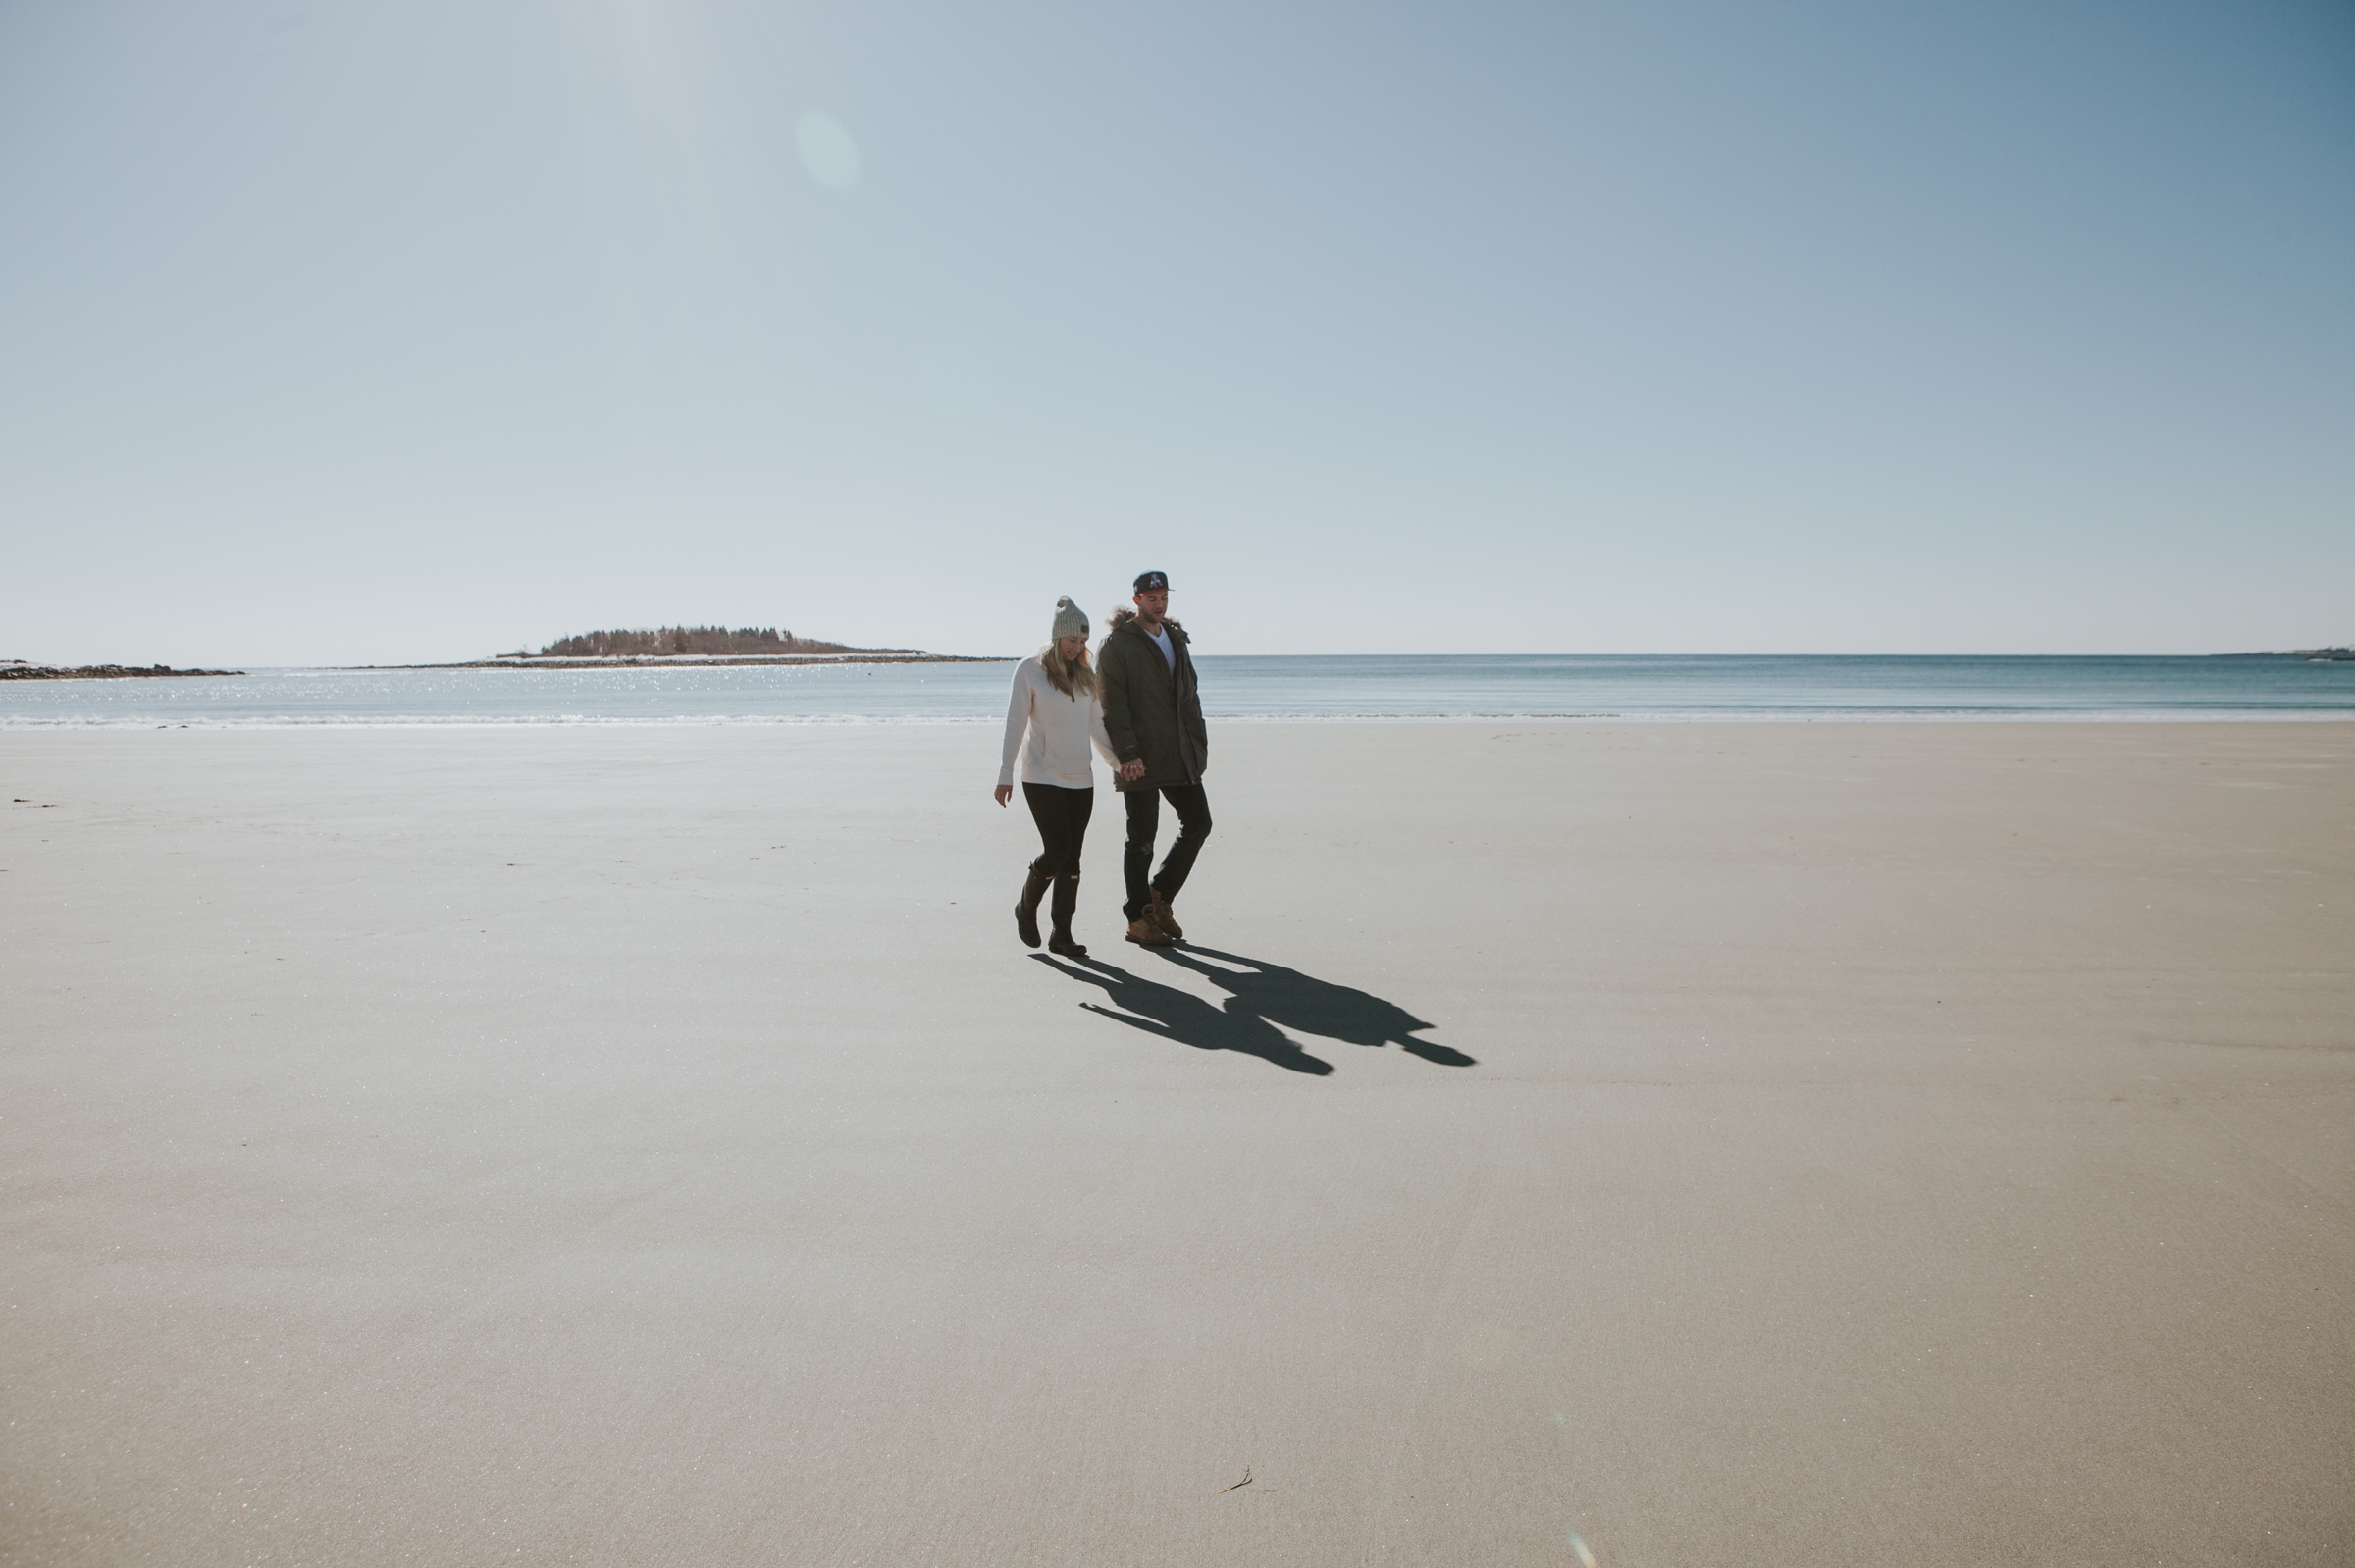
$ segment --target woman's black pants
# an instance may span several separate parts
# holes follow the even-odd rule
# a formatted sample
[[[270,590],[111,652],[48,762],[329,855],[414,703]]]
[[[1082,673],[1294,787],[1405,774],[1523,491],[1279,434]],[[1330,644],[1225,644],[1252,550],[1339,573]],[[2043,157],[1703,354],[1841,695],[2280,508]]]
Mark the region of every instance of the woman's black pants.
[[[1021,789],[1042,840],[1043,853],[1029,867],[1034,876],[1076,878],[1080,873],[1081,851],[1094,801],[1094,788],[1068,788],[1024,782]]]

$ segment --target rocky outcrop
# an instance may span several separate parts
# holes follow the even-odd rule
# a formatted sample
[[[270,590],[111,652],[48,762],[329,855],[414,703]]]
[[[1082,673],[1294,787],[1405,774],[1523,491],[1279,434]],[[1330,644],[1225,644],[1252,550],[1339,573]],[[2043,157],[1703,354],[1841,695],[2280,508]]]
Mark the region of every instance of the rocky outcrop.
[[[0,680],[56,679],[111,679],[128,678],[237,676],[246,673],[238,670],[178,669],[168,665],[127,666],[113,664],[74,667],[34,664],[20,660],[0,661]]]

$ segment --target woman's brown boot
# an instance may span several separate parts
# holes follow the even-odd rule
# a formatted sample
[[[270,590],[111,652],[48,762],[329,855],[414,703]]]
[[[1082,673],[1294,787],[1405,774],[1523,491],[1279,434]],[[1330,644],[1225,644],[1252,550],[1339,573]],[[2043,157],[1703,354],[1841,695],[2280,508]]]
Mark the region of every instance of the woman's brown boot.
[[[1079,877],[1073,875],[1055,878],[1051,911],[1052,934],[1048,946],[1050,951],[1059,955],[1075,958],[1084,957],[1087,950],[1072,937],[1071,922],[1075,910]]]
[[[1041,939],[1037,921],[1038,905],[1048,889],[1051,878],[1046,874],[1033,868],[1028,874],[1020,900],[1015,908],[1019,936],[1025,946],[1035,949],[1040,946]]]

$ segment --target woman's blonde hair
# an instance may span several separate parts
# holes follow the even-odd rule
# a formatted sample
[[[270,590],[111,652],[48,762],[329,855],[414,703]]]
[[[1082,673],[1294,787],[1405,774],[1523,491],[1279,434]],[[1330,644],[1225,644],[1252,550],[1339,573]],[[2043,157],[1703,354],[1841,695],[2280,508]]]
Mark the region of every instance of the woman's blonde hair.
[[[1040,652],[1039,656],[1042,668],[1052,686],[1067,697],[1076,697],[1083,694],[1092,697],[1097,694],[1097,678],[1090,662],[1090,655],[1082,633],[1082,648],[1076,660],[1067,660],[1061,653],[1060,639],[1051,641]]]

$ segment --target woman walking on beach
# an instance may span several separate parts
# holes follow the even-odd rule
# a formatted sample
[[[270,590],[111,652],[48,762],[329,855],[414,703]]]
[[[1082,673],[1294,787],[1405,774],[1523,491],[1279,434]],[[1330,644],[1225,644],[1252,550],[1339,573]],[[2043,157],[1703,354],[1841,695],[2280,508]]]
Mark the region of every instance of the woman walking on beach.
[[[1041,945],[1036,914],[1041,899],[1052,885],[1050,952],[1082,958],[1086,949],[1072,938],[1070,924],[1076,903],[1082,843],[1093,807],[1094,788],[1090,745],[1112,765],[1118,765],[1105,725],[1087,647],[1090,620],[1067,596],[1057,601],[1050,644],[1016,667],[1007,718],[1000,778],[993,795],[1002,808],[1012,800],[1016,755],[1021,754],[1022,790],[1042,841],[1042,854],[1032,862],[1015,912],[1020,939],[1032,949]]]

